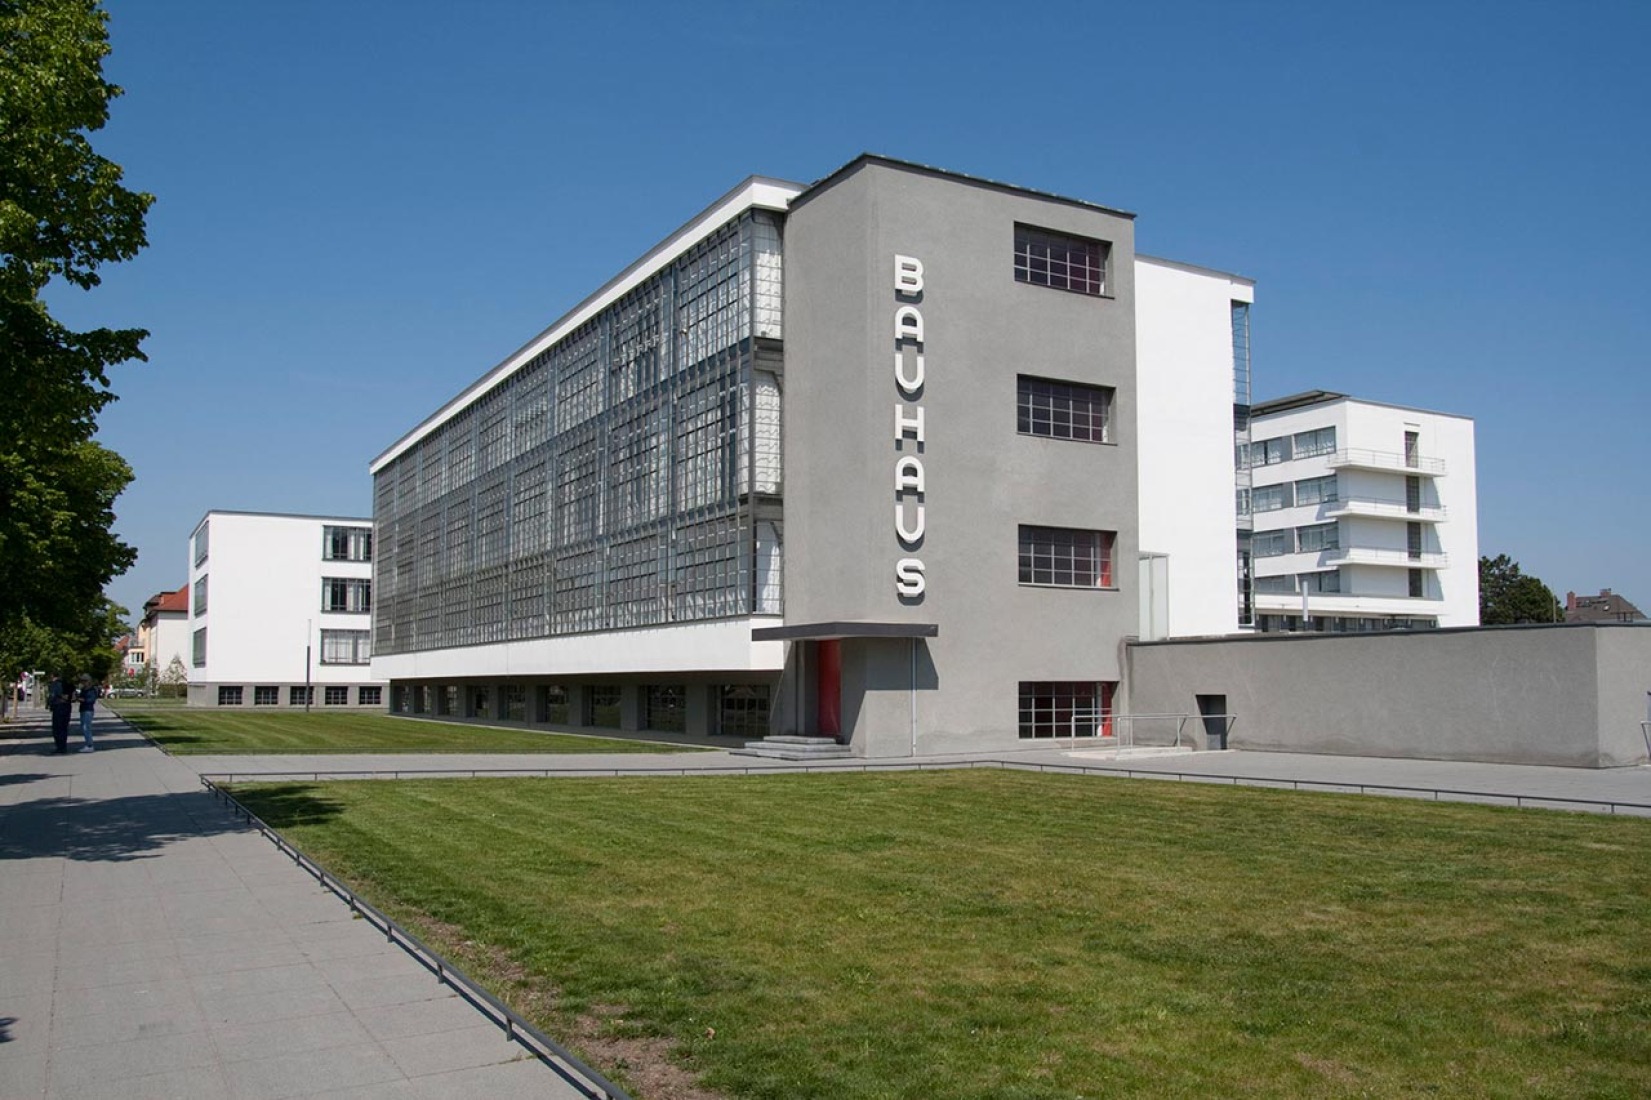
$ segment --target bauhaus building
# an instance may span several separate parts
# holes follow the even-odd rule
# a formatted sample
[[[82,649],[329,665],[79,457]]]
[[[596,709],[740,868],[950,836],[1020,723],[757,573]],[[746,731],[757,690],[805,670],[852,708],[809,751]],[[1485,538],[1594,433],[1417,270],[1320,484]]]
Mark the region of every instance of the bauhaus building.
[[[1234,633],[1255,624],[1249,342],[1250,280],[1135,252],[1134,216],[1103,206],[869,155],[808,186],[754,177],[734,189],[394,443],[374,461],[374,679],[390,682],[392,710],[430,716],[697,733],[825,735],[868,757],[1000,749],[1054,737],[1105,735],[1130,707],[1126,640]],[[1419,589],[1392,581],[1409,625],[1453,625],[1438,612],[1469,605],[1431,568]],[[1290,593],[1312,566],[1293,556],[1291,579],[1264,584],[1263,596]]]

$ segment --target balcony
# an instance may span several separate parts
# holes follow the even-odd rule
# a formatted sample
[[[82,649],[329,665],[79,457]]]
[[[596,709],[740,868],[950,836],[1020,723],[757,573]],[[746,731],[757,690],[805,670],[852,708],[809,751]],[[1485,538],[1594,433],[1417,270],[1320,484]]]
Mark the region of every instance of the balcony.
[[[1402,453],[1376,451],[1364,449],[1344,449],[1335,452],[1328,457],[1328,466],[1332,469],[1358,469],[1436,477],[1446,475],[1446,465],[1443,459],[1408,456]]]
[[[1444,522],[1448,517],[1448,509],[1443,506],[1423,506],[1412,509],[1405,502],[1370,498],[1346,498],[1325,504],[1323,518],[1359,517],[1426,522]]]
[[[1424,552],[1417,554],[1401,549],[1381,549],[1362,547],[1350,547],[1323,551],[1324,564],[1370,565],[1437,570],[1448,567],[1448,555],[1441,553]]]

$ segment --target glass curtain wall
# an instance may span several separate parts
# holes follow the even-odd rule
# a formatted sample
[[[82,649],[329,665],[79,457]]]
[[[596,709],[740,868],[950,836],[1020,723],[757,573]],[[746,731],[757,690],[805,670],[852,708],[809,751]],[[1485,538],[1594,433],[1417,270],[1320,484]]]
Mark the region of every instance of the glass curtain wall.
[[[682,257],[488,390],[375,474],[375,625],[378,653],[388,654],[614,629],[781,612],[781,235],[778,214],[751,210],[707,237]]]

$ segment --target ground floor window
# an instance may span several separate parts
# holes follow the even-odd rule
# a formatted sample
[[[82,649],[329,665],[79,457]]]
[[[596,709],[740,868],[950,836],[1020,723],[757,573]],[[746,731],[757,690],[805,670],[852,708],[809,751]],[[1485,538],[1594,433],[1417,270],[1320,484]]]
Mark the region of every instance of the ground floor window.
[[[348,701],[348,686],[329,686],[324,687],[323,695],[324,705],[330,706],[347,705]]]
[[[305,706],[314,702],[313,686],[294,686],[289,689],[289,706]]]
[[[684,688],[680,685],[648,685],[645,690],[646,713],[645,718],[645,729],[663,732],[684,732],[686,728],[686,702]]]
[[[486,686],[472,686],[470,693],[470,715],[479,718],[486,718],[491,717],[491,689]]]
[[[593,686],[587,690],[586,724],[592,726],[617,729],[620,725],[620,707],[621,689],[617,686],[604,686]]]
[[[243,687],[238,686],[219,686],[218,691],[218,706],[238,706],[243,704]]]
[[[363,706],[377,706],[382,705],[382,686],[363,686],[359,688],[358,697],[358,703]]]
[[[437,688],[436,705],[436,714],[444,716],[456,716],[459,711],[459,700],[458,689],[456,685],[442,685]]]
[[[1035,681],[1019,683],[1019,736],[1024,739],[1111,736],[1113,732],[1113,696],[1116,683],[1110,682]]]
[[[755,685],[724,685],[719,690],[718,730],[722,735],[755,738],[767,737],[769,730],[770,698],[769,684]]]
[[[279,688],[275,686],[255,686],[254,691],[254,706],[267,706],[279,704]]]
[[[430,685],[419,684],[412,687],[412,709],[414,714],[428,714],[430,709]]]
[[[537,690],[536,721],[543,723],[564,725],[569,723],[569,706],[566,688],[560,685],[540,685]]]
[[[511,721],[526,721],[526,691],[523,685],[506,685],[501,688],[502,702],[502,718]]]

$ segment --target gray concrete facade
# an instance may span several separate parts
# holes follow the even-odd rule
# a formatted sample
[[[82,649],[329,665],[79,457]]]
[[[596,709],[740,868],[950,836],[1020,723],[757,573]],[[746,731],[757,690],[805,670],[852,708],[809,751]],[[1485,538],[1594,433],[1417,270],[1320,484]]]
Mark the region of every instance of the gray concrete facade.
[[[1581,767],[1617,767],[1647,763],[1647,747],[1641,729],[1651,697],[1651,624],[1567,624],[1342,635],[1280,635],[1134,643],[1127,650],[1131,710],[1136,713],[1199,713],[1199,697],[1218,696],[1236,719],[1226,747],[1252,750]],[[1205,739],[1200,728],[1193,739],[1202,747]]]
[[[1137,478],[1133,219],[1129,214],[865,156],[798,197],[786,220],[786,366],[785,422],[786,624],[840,621],[937,625],[938,635],[927,639],[847,638],[842,643],[843,737],[861,757],[1012,748],[1018,741],[1018,686],[1021,681],[1120,681],[1122,640],[1137,631]],[[1036,587],[1018,583],[1017,542],[1020,524],[1115,532],[1110,587]],[[1017,375],[1112,388],[1113,443],[1090,444],[1017,433]],[[1013,250],[1017,223],[1108,243],[1105,294],[1097,296],[1016,281]],[[813,643],[791,644],[780,725],[813,733]],[[898,537],[894,517],[901,500],[925,508],[926,532],[912,545]],[[919,597],[897,592],[896,563],[910,557],[923,561],[926,588]],[[897,462],[907,455],[921,460],[926,480],[921,494],[897,492]],[[922,292],[902,295],[896,287],[897,256],[922,262]],[[924,383],[914,394],[898,384],[894,361],[924,357]],[[896,312],[909,305],[922,313],[923,340],[899,338]],[[896,426],[922,409],[923,439]]]

